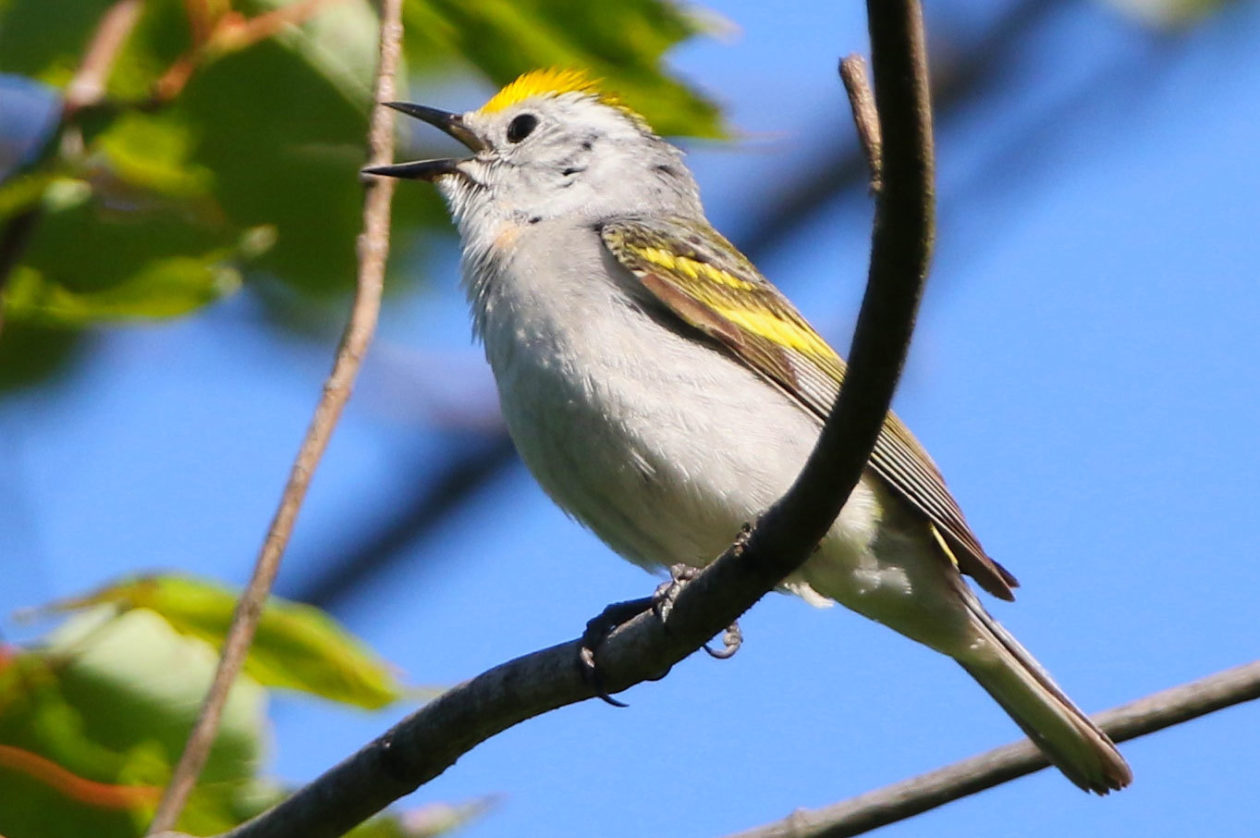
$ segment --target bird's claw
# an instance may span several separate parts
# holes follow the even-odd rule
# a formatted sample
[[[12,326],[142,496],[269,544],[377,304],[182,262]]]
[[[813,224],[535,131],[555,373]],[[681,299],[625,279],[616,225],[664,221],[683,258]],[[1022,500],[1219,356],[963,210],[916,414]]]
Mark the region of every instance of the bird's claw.
[[[742,644],[742,631],[739,626],[738,622],[733,622],[722,634],[723,646],[722,650],[715,650],[707,643],[702,647],[711,657],[721,660],[729,659],[738,651]]]
[[[661,583],[649,599],[651,609],[663,626],[668,630],[668,617],[673,608],[677,598],[686,584],[698,575],[699,570],[690,566],[676,563],[669,568],[669,580]]]
[[[580,641],[577,661],[583,680],[591,686],[597,697],[612,706],[625,708],[629,705],[612,697],[604,686],[596,658],[596,650],[613,631],[640,614],[650,610],[668,632],[668,618],[680,591],[700,572],[697,568],[680,564],[669,567],[670,579],[659,586],[650,597],[631,600],[610,604],[597,616],[589,620]],[[742,643],[742,633],[737,622],[732,624],[722,633],[723,649],[716,650],[706,643],[703,648],[714,659],[727,659],[734,655]],[[669,673],[667,669],[652,680],[657,680]]]
[[[652,597],[652,609],[664,627],[668,632],[668,617],[682,588],[699,574],[699,569],[686,565],[679,564],[669,567],[670,579],[658,586]],[[714,659],[728,659],[736,653],[742,644],[742,632],[737,622],[730,624],[723,633],[723,649],[716,650],[706,643],[702,648]]]
[[[596,659],[596,651],[600,644],[617,628],[639,614],[653,608],[654,597],[649,597],[610,604],[597,616],[589,620],[580,641],[578,659],[578,666],[583,678],[595,691],[597,697],[612,706],[625,708],[627,704],[611,697],[602,682],[602,678]]]

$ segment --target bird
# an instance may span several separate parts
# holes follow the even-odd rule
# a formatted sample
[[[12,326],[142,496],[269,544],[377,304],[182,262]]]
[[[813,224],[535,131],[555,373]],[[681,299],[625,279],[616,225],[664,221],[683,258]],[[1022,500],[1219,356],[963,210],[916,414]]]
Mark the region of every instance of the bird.
[[[555,68],[530,71],[505,86],[478,109],[460,113],[398,101],[384,104],[439,129],[467,146],[471,155],[368,167],[367,174],[432,182],[446,201],[461,239],[461,275],[475,329],[494,376],[507,429],[525,465],[552,500],[621,556],[646,568],[703,567],[789,488],[812,449],[843,380],[846,364],[778,289],[707,220],[697,185],[680,149],[656,134],[645,118],[581,69]],[[1029,652],[988,613],[964,577],[999,599],[1012,601],[1017,579],[983,550],[934,462],[904,424],[890,411],[860,481],[814,554],[780,586],[817,607],[837,603],[958,661],[1073,784],[1100,795],[1127,786],[1133,775],[1108,736],[1077,707]]]

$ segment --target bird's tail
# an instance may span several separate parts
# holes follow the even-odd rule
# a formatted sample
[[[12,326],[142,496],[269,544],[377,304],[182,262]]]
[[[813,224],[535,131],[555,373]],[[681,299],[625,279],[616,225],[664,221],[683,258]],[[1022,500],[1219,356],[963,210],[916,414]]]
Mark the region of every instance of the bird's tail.
[[[1002,707],[1065,776],[1082,789],[1100,794],[1126,787],[1132,780],[1131,769],[1106,734],[1069,699],[1034,658],[999,624],[986,612],[974,596],[966,596],[969,606],[987,643],[972,648],[974,652],[957,660]]]

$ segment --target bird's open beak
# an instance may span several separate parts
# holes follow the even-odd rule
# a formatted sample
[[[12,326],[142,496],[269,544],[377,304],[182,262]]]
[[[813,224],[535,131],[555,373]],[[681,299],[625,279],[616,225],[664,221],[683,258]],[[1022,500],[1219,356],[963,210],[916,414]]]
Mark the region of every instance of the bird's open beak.
[[[430,124],[458,140],[474,152],[482,150],[486,145],[463,122],[461,115],[420,105],[400,102],[385,102],[386,106]],[[461,160],[454,158],[444,158],[364,168],[363,173],[407,179],[433,180],[442,175],[458,173],[457,165]]]

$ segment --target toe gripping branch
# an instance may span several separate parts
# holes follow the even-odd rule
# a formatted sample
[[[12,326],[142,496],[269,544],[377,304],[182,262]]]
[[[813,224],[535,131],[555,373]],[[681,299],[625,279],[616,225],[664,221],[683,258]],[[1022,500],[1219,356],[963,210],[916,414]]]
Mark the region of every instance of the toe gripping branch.
[[[588,621],[579,646],[578,665],[583,677],[595,690],[600,699],[614,707],[628,707],[625,703],[611,697],[603,686],[601,674],[596,659],[596,651],[603,641],[618,628],[644,612],[651,611],[668,631],[668,617],[680,592],[699,570],[682,564],[670,567],[670,579],[659,586],[651,596],[609,604],[599,615]],[[737,622],[732,624],[722,633],[723,649],[716,650],[706,643],[703,648],[714,659],[728,659],[737,652],[742,643],[742,633]],[[668,669],[652,680],[658,680],[668,674]]]

